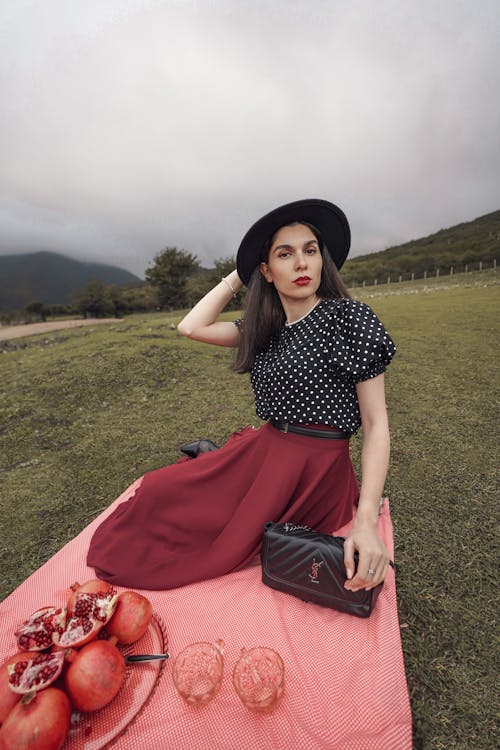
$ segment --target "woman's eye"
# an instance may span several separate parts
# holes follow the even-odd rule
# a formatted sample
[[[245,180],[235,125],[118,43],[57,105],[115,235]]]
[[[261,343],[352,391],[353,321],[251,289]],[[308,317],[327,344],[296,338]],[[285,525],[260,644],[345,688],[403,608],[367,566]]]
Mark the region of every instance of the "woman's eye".
[[[312,246],[308,248],[307,248],[306,252],[309,254],[313,254],[317,253],[318,249],[317,247]]]
[[[278,256],[280,258],[285,258],[289,257],[290,253],[286,251],[281,251]]]

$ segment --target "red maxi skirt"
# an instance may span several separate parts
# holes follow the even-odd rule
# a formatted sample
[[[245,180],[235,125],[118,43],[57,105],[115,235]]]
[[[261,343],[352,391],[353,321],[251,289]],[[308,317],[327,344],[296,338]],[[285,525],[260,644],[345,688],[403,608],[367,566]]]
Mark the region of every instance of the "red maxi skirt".
[[[248,564],[260,550],[264,525],[267,521],[292,522],[309,526],[323,532],[331,532],[350,521],[359,493],[358,484],[350,458],[348,440],[338,439],[329,440],[281,432],[268,424],[257,429],[247,427],[231,436],[221,449],[190,458],[146,474],[133,497],[120,504],[96,530],[90,542],[87,564],[94,568],[98,577],[117,585],[145,589],[168,589],[229,573]]]

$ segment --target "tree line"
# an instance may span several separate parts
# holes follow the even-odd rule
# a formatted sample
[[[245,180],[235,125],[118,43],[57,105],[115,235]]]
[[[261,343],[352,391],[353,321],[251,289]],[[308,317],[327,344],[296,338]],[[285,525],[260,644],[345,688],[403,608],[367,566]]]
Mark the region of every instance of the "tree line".
[[[449,273],[452,268],[455,273],[478,270],[481,263],[483,268],[492,267],[498,258],[500,247],[500,210],[472,221],[442,230],[434,234],[377,252],[348,259],[342,269],[342,277],[349,286],[359,286],[363,281],[384,283],[389,277],[395,281],[401,276],[402,280]]]
[[[204,269],[195,255],[185,250],[167,246],[158,253],[145,273],[145,281],[138,285],[128,286],[107,285],[98,280],[87,283],[76,295],[71,305],[47,305],[35,299],[22,310],[0,315],[2,323],[42,320],[48,317],[81,315],[87,317],[120,317],[135,312],[168,311],[189,308],[235,267],[235,258],[217,259],[212,269]],[[500,210],[476,219],[416,240],[380,251],[349,259],[342,268],[342,276],[348,286],[396,281],[454,272],[470,271],[495,266],[500,244]],[[244,290],[229,304],[229,309],[241,309]]]
[[[157,255],[152,264],[145,272],[145,281],[140,284],[127,286],[107,285],[99,279],[90,281],[76,293],[70,305],[47,304],[39,300],[33,300],[21,310],[0,314],[0,322],[6,325],[10,323],[44,321],[49,318],[79,315],[83,317],[120,317],[137,312],[169,311],[191,307],[223,277],[227,275],[235,268],[235,258],[217,259],[212,269],[203,269],[196,256],[185,250],[174,247],[167,247]],[[240,309],[242,304],[242,292],[228,304],[228,309]]]

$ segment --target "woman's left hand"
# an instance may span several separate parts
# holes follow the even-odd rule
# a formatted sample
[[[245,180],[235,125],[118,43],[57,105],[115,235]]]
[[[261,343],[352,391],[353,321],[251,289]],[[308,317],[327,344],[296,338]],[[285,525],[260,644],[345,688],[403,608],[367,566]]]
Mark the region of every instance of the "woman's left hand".
[[[357,527],[356,522],[348,535],[344,544],[344,562],[348,578],[344,585],[347,590],[356,591],[363,589],[370,590],[379,584],[385,579],[390,560],[390,556],[386,547],[379,535],[376,526],[368,525],[361,525]],[[357,570],[355,576],[354,554],[357,550],[359,557]]]

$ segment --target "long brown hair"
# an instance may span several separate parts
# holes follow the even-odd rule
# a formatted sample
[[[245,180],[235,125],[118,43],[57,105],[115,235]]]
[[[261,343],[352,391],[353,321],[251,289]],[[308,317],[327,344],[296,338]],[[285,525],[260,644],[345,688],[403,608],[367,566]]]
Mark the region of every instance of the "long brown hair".
[[[240,326],[240,343],[232,370],[241,373],[248,372],[252,368],[256,355],[267,347],[272,339],[278,336],[281,328],[286,323],[286,317],[278,294],[274,285],[267,282],[261,274],[258,264],[251,276],[245,298],[244,318]],[[317,228],[307,222],[293,222],[290,226],[300,224],[308,227],[313,233],[318,241],[322,257],[321,279],[317,294],[320,299],[331,299],[350,298],[350,295],[322,239],[321,234]],[[268,263],[270,250],[277,232],[264,243],[260,261]]]

